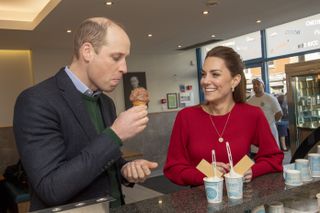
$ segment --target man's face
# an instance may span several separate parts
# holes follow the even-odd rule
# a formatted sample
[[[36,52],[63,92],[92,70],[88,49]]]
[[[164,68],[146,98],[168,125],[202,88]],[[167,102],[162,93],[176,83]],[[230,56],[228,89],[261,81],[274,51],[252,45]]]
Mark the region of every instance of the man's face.
[[[122,78],[123,74],[127,73],[127,69],[126,58],[130,52],[130,42],[128,37],[126,33],[119,27],[115,25],[109,27],[106,37],[106,45],[102,46],[98,54],[93,51],[93,56],[90,61],[88,67],[87,72],[89,83],[89,88],[93,90],[97,90],[98,89],[104,91],[109,92],[113,91],[120,82]]]
[[[260,81],[256,80],[254,80],[252,81],[253,87],[253,91],[254,89],[255,94],[261,95],[264,91],[264,83],[263,85]]]

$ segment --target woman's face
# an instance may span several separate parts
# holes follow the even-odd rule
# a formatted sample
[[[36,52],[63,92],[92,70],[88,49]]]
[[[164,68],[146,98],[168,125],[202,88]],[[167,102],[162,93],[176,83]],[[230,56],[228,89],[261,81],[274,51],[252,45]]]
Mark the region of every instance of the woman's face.
[[[227,100],[232,100],[233,96],[232,95],[232,87],[236,87],[241,79],[240,75],[237,75],[233,78],[229,69],[227,68],[223,59],[216,57],[209,57],[205,59],[202,70],[202,77],[200,83],[204,93],[205,100],[211,103],[216,103],[214,104],[222,103]]]

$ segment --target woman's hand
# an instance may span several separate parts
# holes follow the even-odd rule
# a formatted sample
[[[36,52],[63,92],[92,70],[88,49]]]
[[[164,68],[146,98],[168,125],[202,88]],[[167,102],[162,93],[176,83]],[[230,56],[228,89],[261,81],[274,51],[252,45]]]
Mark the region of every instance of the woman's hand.
[[[251,181],[252,179],[252,170],[250,169],[248,170],[244,173],[244,182],[247,183]]]
[[[220,162],[217,162],[216,165],[218,167],[216,167],[218,171],[220,171],[222,174],[223,175],[229,172],[230,170],[230,166],[231,165]]]

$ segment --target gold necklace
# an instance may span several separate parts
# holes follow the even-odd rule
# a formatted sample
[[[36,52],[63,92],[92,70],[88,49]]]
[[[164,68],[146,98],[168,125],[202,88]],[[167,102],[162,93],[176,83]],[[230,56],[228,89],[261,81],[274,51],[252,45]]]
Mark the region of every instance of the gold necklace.
[[[231,113],[233,108],[232,108],[228,115],[226,122],[224,126],[221,134],[219,133],[214,122],[213,121],[211,116],[209,113],[209,117],[211,121],[212,125],[214,128],[219,137],[218,140],[221,144],[224,140],[223,135],[229,120]]]

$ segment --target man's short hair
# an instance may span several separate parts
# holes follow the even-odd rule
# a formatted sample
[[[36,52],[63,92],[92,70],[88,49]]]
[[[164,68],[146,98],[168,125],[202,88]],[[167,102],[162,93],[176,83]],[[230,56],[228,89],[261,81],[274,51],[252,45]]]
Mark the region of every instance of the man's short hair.
[[[79,51],[82,45],[86,42],[87,42],[91,43],[93,47],[95,52],[98,54],[102,46],[106,44],[106,40],[105,40],[107,32],[107,30],[114,22],[109,19],[101,17],[96,17],[98,18],[89,18],[82,22],[75,33],[74,38],[74,50],[73,50],[75,58],[79,58]]]
[[[252,79],[252,83],[255,81],[259,81],[260,83],[264,85],[264,82],[261,78],[257,77]]]

